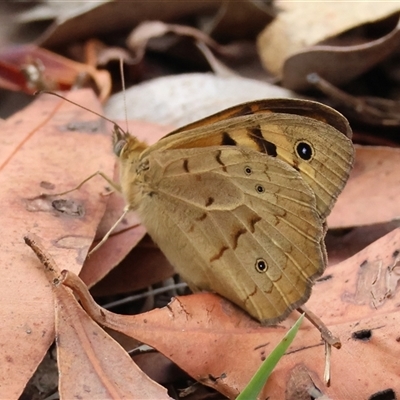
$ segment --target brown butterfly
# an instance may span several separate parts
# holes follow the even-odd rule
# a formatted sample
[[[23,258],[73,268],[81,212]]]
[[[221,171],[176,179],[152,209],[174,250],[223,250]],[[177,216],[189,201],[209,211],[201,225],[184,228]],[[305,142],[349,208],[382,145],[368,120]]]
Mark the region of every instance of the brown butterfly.
[[[126,211],[136,210],[150,235],[192,289],[213,291],[231,300],[264,324],[274,324],[284,319],[294,309],[306,302],[310,295],[313,281],[323,273],[326,265],[326,253],[324,244],[325,220],[347,180],[353,163],[354,153],[349,124],[342,115],[329,107],[316,102],[294,99],[270,99],[241,104],[171,132],[150,147],[116,127],[113,134],[113,146],[120,163],[120,189],[126,201]]]

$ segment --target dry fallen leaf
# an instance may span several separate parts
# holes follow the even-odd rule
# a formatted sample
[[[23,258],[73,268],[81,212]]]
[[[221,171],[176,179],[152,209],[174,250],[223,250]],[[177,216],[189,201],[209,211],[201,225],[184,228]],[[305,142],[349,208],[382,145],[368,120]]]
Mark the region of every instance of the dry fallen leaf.
[[[282,2],[278,4],[284,9],[273,22],[265,28],[258,38],[258,48],[263,63],[266,69],[283,79],[284,86],[293,90],[304,90],[311,87],[306,75],[316,72],[333,84],[338,85],[348,82],[370,69],[396,51],[400,34],[397,24],[400,7],[398,2],[381,2],[378,7],[376,2],[349,2],[345,1],[325,2]],[[371,38],[366,32],[365,37],[350,36],[351,42],[343,33],[357,27],[366,25],[369,29],[374,22],[377,26],[378,33]],[[387,18],[387,28],[379,31],[385,18]],[[362,30],[354,31],[358,35]]]
[[[99,274],[98,269],[105,275],[102,270],[102,266],[108,266],[107,275],[102,279],[91,289],[91,293],[95,296],[107,296],[131,292],[137,290],[147,288],[154,284],[162,282],[176,273],[163,254],[147,235],[139,242],[127,238],[122,239],[123,246],[128,241],[126,246],[132,249],[129,253],[115,268],[111,268],[107,258],[104,261],[105,253],[102,253],[103,257],[97,262],[91,262],[92,257],[85,263],[80,274],[81,279],[88,285],[98,281],[98,279],[94,280],[93,275],[97,278]],[[118,252],[121,247],[121,239],[118,237],[112,247],[109,248],[109,252]],[[141,229],[145,232],[145,228],[141,225]],[[96,251],[93,255],[93,260],[95,257]],[[114,239],[113,235],[110,239]],[[104,246],[109,242],[107,241]]]
[[[143,59],[148,42],[152,39],[162,37],[168,34],[172,33],[176,35],[190,38],[194,41],[202,42],[211,48],[222,53],[225,47],[221,46],[210,37],[201,31],[195,28],[189,26],[173,24],[168,24],[161,21],[145,21],[136,27],[127,38],[127,46],[135,55],[135,62],[139,62]]]
[[[90,172],[101,170],[109,174],[113,172],[114,160],[110,147],[110,136],[104,132],[97,116],[52,96],[42,95],[27,108],[9,118],[1,129],[0,164],[1,202],[8,208],[1,214],[2,240],[1,250],[0,289],[2,304],[0,312],[0,343],[4,350],[3,361],[0,366],[0,398],[18,398],[54,338],[54,316],[50,288],[45,279],[39,263],[23,242],[23,237],[27,232],[38,233],[43,239],[44,246],[57,262],[60,267],[79,272],[105,208],[107,199],[100,195],[105,185],[101,179],[93,179],[79,191],[57,199],[66,201],[58,212],[54,207],[52,198],[40,197],[40,193],[61,191],[73,187]],[[100,111],[99,105],[91,91],[78,91],[70,94],[69,98],[89,108]]]
[[[356,146],[356,151],[355,164],[351,172],[349,181],[340,196],[331,214],[328,218],[328,226],[331,228],[341,228],[375,224],[393,221],[400,218],[400,174],[398,173],[400,166],[400,148]]]
[[[57,345],[57,356],[60,376],[59,385],[59,390],[61,398],[98,399],[102,398],[113,399],[170,399],[165,388],[150,379],[132,360],[122,347],[91,319],[81,308],[71,293],[60,287],[55,290],[56,329]]]
[[[332,229],[328,231],[325,240],[327,251],[329,256],[328,259],[329,265],[334,265],[345,260],[366,248],[366,247],[395,229],[400,227],[400,219],[398,219],[393,221],[379,224],[376,224],[345,229]]]
[[[152,2],[135,2],[133,7],[132,2],[103,0],[104,1],[94,3],[86,2],[77,5],[73,3],[70,7],[65,7],[54,6],[55,2],[48,2],[47,6],[51,9],[55,9],[53,15],[56,19],[54,23],[45,31],[37,41],[43,46],[47,47],[51,47],[78,40],[83,40],[99,34],[105,35],[114,32],[119,32],[125,29],[130,29],[142,21],[161,18],[165,21],[175,20],[203,13],[215,12],[218,8],[221,2],[217,0],[210,2],[189,2],[180,0],[172,2],[168,1],[159,1],[156,8]],[[30,14],[24,13],[25,18]]]
[[[224,42],[235,40],[253,39],[276,15],[276,11],[272,2],[261,2],[253,0],[239,0],[233,1],[223,2],[217,14],[210,20],[206,20],[202,27],[213,37]]]
[[[138,368],[122,347],[92,320],[82,309],[72,293],[64,286],[59,284],[60,271],[52,258],[45,253],[40,239],[36,235],[28,234],[25,238],[25,242],[33,249],[40,260],[44,265],[44,273],[53,290],[55,317],[55,330],[57,350],[57,359],[59,374],[59,392],[61,398],[98,399],[102,398],[113,399],[170,399],[165,389],[152,380]]]

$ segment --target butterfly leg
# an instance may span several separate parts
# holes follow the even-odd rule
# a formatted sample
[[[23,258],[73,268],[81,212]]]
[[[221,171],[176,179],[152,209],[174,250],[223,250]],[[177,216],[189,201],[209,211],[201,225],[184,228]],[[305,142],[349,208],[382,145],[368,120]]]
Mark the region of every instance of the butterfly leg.
[[[129,206],[128,206],[124,208],[124,212],[122,214],[118,219],[108,231],[101,240],[88,254],[89,256],[95,251],[102,245],[105,243],[111,234],[117,226],[123,219],[130,210]]]
[[[340,349],[341,345],[340,339],[333,335],[332,333],[323,322],[323,321],[305,306],[304,305],[296,309],[301,313],[305,313],[306,318],[320,331],[323,340],[330,345],[336,348]]]
[[[340,339],[333,335],[332,333],[323,322],[323,321],[305,306],[304,305],[296,309],[301,313],[304,313],[306,317],[320,332],[321,336],[325,343],[325,364],[324,379],[325,383],[329,388],[330,384],[330,375],[331,365],[330,361],[331,351],[331,345],[338,349],[341,349],[341,344]]]
[[[41,195],[44,196],[52,196],[50,197],[61,196],[67,194],[80,189],[84,184],[94,177],[98,175],[100,176],[108,182],[113,189],[114,190],[118,192],[121,192],[121,188],[119,184],[115,182],[101,171],[96,171],[96,172],[92,174],[86,178],[75,187],[66,191],[58,193],[45,193]],[[106,193],[109,194],[111,193]]]

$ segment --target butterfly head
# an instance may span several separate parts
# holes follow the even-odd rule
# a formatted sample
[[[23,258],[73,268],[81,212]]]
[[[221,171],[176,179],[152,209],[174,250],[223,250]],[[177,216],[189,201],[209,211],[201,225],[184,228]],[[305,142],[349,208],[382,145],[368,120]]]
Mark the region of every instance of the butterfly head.
[[[140,204],[142,196],[142,190],[140,186],[137,182],[139,160],[142,153],[147,147],[147,145],[123,130],[115,123],[112,136],[113,150],[119,160],[119,170],[121,191],[130,210],[131,209],[135,209]]]
[[[146,149],[147,145],[128,133],[123,131],[119,126],[115,124],[113,129],[112,142],[113,146],[113,150],[117,157],[119,157],[121,160],[128,159],[132,161],[132,159],[138,158],[142,151]]]

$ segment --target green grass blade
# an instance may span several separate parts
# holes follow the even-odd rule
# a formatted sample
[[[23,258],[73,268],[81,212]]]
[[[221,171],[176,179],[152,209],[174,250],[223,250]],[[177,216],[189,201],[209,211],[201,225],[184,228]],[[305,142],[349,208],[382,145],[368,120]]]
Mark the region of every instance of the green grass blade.
[[[303,313],[290,330],[286,334],[270,354],[263,362],[253,377],[248,384],[240,394],[236,400],[255,400],[265,384],[271,373],[294,339],[304,318],[304,314]]]

